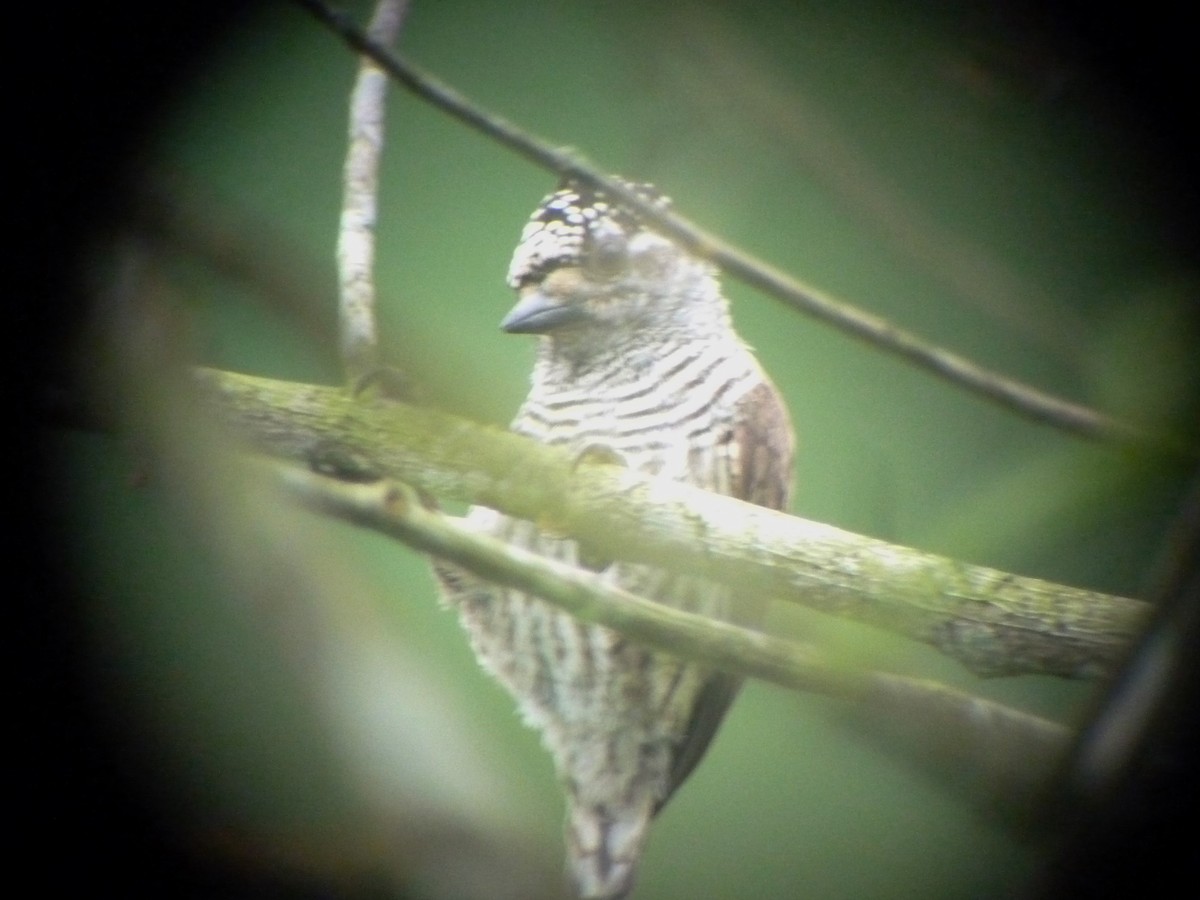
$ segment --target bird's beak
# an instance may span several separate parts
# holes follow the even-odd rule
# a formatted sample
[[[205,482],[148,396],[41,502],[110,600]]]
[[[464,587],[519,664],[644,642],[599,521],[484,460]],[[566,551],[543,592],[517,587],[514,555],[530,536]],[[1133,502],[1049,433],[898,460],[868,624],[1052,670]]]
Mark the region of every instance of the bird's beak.
[[[531,286],[522,292],[520,300],[508,313],[501,323],[502,331],[513,334],[546,334],[567,325],[583,321],[587,315],[578,305],[568,304],[559,297],[550,295],[535,287]]]

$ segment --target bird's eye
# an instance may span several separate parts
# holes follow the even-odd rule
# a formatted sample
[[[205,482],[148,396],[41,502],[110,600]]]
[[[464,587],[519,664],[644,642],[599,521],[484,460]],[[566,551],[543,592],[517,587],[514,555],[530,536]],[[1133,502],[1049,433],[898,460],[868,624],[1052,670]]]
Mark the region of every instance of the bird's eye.
[[[623,272],[628,267],[628,242],[625,235],[617,229],[593,234],[583,258],[583,268],[588,277],[595,280],[609,279]]]

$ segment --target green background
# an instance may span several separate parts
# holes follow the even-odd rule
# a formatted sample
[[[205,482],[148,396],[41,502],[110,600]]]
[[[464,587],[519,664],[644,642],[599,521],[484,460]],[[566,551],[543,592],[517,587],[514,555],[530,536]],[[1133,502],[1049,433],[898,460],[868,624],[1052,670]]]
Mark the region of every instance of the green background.
[[[1089,69],[1025,20],[987,12],[934,13],[902,4],[475,2],[416,0],[400,43],[404,52],[481,104],[610,171],[659,184],[685,216],[812,284],[995,369],[1123,417],[1195,431],[1195,267],[1175,250],[1153,150],[1134,117]],[[292,870],[335,884],[376,877],[426,896],[457,896],[436,880],[455,865],[454,842],[415,848],[403,828],[448,809],[522,843],[537,866],[557,871],[561,804],[548,761],[504,694],[479,672],[451,615],[441,610],[424,560],[378,537],[226,497],[206,479],[132,478],[147,465],[133,441],[74,436],[61,442],[79,567],[89,586],[96,691],[139,767],[205,852]],[[1141,595],[1183,479],[1176,468],[1031,424],[728,282],[737,326],[786,396],[799,434],[795,513],[851,530],[984,565],[1114,593]],[[655,824],[636,897],[999,897],[1029,878],[1039,854],[945,789],[842,730],[828,702],[751,683],[704,763]],[[171,175],[214,214],[242,223],[241,238],[299,278],[318,303],[310,326],[267,305],[248,285],[176,246],[158,247],[158,265],[189,360],[251,373],[336,384],[334,248],[353,56],[297,7],[278,3],[247,17],[181,94],[146,154],[146,170]],[[512,298],[502,279],[524,219],[555,180],[397,89],[390,101],[378,231],[378,284],[385,358],[419,384],[428,401],[487,422],[506,423],[525,392],[534,346],[497,330]],[[1032,677],[979,682],[930,650],[791,610],[777,610],[772,629],[820,643],[850,662],[944,680],[1070,722],[1085,712],[1093,686]]]

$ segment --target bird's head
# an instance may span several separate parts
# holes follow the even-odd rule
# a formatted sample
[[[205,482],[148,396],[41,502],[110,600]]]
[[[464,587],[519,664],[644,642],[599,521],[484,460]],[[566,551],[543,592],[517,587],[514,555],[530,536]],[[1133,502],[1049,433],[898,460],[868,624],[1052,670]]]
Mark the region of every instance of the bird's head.
[[[542,334],[555,343],[580,349],[598,340],[607,344],[614,333],[640,336],[641,340],[685,336],[704,338],[709,332],[728,327],[727,305],[717,286],[713,267],[647,226],[638,217],[595,190],[569,182],[543,200],[524,228],[509,269],[508,282],[519,294],[518,302],[501,323],[505,332]],[[659,206],[669,206],[670,201],[648,185],[636,185],[634,189]]]

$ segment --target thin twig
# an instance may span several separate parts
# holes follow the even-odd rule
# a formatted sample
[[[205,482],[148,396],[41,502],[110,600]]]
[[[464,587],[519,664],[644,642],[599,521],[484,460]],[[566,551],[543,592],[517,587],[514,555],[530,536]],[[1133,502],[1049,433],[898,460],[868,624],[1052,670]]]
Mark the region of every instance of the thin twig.
[[[1143,429],[991,371],[896,326],[882,318],[856,308],[804,284],[737,247],[720,240],[678,214],[651,205],[624,184],[599,172],[577,153],[558,148],[473,103],[450,86],[389,51],[361,30],[348,15],[319,0],[294,0],[339,35],[358,52],[371,57],[406,89],[537,165],[606,192],[642,216],[691,251],[708,258],[732,276],[799,311],[816,318],[874,346],[891,353],[1021,415],[1089,439],[1153,447],[1161,451],[1195,456],[1194,450],[1182,448],[1171,438],[1151,434]]]
[[[344,171],[344,193],[337,248],[339,276],[339,310],[341,355],[347,381],[352,384],[378,368],[378,333],[375,314],[374,265],[374,232],[377,216],[378,172],[384,141],[385,104],[388,82],[387,75],[370,55],[363,55],[349,107],[349,142]],[[385,49],[394,43],[399,33],[407,6],[406,0],[379,0],[367,33],[376,47]]]

